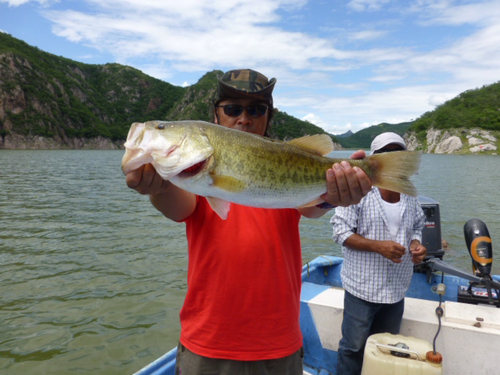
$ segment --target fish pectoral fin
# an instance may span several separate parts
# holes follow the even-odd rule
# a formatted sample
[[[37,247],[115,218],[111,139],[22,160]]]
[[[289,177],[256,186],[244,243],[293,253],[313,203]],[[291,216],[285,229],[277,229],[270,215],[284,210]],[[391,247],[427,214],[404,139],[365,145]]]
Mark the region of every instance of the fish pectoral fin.
[[[206,197],[207,200],[211,207],[219,216],[222,220],[226,220],[229,212],[231,203],[227,201],[218,198],[210,197]]]
[[[330,136],[326,134],[316,134],[314,135],[306,136],[288,141],[286,143],[299,147],[314,154],[320,155],[321,156],[326,155],[334,150],[333,142]]]
[[[247,184],[245,182],[233,177],[213,174],[215,175],[211,175],[213,181],[212,186],[216,187],[222,190],[235,193],[240,192],[247,188]]]
[[[306,204],[302,205],[299,207],[298,208],[310,207],[315,206],[321,204],[325,202],[324,200],[318,197],[318,198]]]
[[[235,193],[241,192],[243,190],[247,187],[246,183],[233,177],[220,175],[212,174],[212,186],[213,186],[225,191]],[[206,197],[207,200],[212,208],[221,218],[221,219],[226,220],[229,212],[231,203],[222,199],[213,197]]]

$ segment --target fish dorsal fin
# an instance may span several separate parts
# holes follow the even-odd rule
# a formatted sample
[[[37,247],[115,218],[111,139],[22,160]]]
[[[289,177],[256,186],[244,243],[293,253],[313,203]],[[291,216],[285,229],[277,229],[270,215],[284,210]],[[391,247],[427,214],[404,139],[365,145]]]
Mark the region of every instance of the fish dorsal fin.
[[[206,197],[207,200],[211,207],[218,215],[222,220],[226,220],[228,216],[228,211],[229,213],[231,203],[227,201],[218,198],[210,197]]]
[[[312,153],[322,156],[328,154],[334,150],[333,142],[330,136],[326,134],[317,134],[313,135],[310,135],[288,141],[286,143],[294,145]]]

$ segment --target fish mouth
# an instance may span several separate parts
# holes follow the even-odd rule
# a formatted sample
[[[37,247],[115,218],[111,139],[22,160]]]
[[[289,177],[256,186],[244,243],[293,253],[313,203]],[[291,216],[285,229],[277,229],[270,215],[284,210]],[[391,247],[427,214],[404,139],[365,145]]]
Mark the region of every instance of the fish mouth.
[[[191,166],[181,171],[177,176],[177,177],[182,178],[189,178],[194,176],[200,173],[205,167],[208,162],[208,158],[206,159],[194,164]]]
[[[122,159],[122,170],[125,175],[134,170],[145,164],[151,163],[154,159],[148,154],[143,154],[142,150],[132,149],[126,149],[125,153]]]

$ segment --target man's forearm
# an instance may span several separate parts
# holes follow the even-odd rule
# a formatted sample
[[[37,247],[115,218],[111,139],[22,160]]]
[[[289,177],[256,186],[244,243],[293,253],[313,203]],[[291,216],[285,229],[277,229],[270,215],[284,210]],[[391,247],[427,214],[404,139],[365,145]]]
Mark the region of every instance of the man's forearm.
[[[150,195],[150,200],[153,206],[166,217],[174,221],[180,221],[186,218],[194,211],[196,204],[196,197],[194,194],[181,189],[171,183],[170,186],[166,192],[154,195]]]
[[[380,241],[373,240],[367,239],[357,234],[353,234],[343,242],[343,246],[356,250],[363,251],[374,252],[378,252]]]

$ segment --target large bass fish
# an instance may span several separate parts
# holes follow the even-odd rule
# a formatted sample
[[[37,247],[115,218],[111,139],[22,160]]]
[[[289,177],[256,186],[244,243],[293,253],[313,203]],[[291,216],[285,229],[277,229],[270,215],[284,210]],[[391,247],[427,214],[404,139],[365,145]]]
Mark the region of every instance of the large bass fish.
[[[256,135],[201,121],[185,121],[175,122],[152,121],[132,124],[125,145],[126,151],[122,160],[122,169],[125,174],[150,162],[160,176],[181,188],[207,198],[211,206],[223,220],[227,218],[231,202],[243,205],[266,208],[295,208],[315,205],[323,202],[320,196],[327,192],[326,171],[335,163],[346,160],[353,166],[358,166],[368,175],[374,186],[415,196],[417,191],[409,179],[418,170],[420,162],[420,152],[403,151],[377,154],[358,160],[330,158],[323,156],[333,151],[333,142],[327,134],[307,136],[286,142],[276,141]]]

